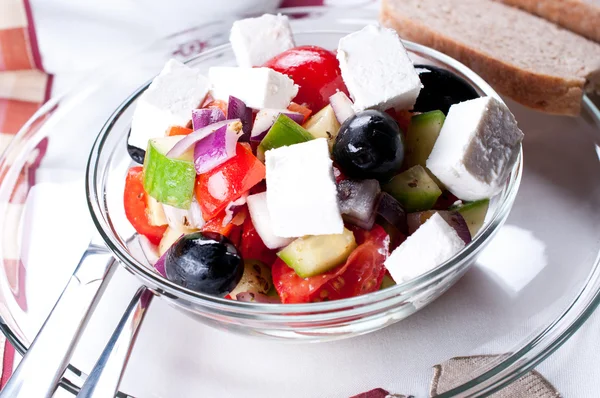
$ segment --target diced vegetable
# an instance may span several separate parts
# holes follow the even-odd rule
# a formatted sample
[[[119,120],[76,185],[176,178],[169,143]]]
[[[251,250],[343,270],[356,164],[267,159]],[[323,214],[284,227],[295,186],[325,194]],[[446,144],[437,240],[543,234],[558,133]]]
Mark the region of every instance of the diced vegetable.
[[[243,228],[240,245],[239,246],[242,257],[248,259],[258,260],[270,266],[275,260],[277,258],[276,251],[268,248],[265,244],[255,228],[253,221],[251,217],[247,217],[244,223]]]
[[[202,107],[203,108],[217,108],[221,110],[225,116],[226,119],[228,117],[227,113],[228,109],[228,105],[226,101],[220,100],[211,100]]]
[[[427,210],[431,209],[442,192],[423,167],[419,165],[417,165],[397,175],[381,188],[385,191],[390,193],[404,208],[408,212],[413,212]]]
[[[433,215],[437,213],[453,228],[454,228],[461,239],[467,244],[471,241],[471,235],[467,224],[461,214],[455,211],[422,211],[424,212],[411,213],[407,215],[407,219],[409,234],[412,234]]]
[[[348,97],[344,92],[340,91],[330,97],[329,101],[338,122],[342,124],[349,118],[355,114],[352,101]]]
[[[157,245],[160,241],[167,228],[166,226],[153,226],[150,222],[147,210],[148,195],[144,189],[143,182],[143,168],[140,166],[130,168],[126,178],[124,193],[124,208],[127,219],[138,233],[147,237],[151,243]]]
[[[408,234],[407,216],[405,211],[401,204],[396,199],[386,192],[382,192],[379,197],[377,208],[377,214],[392,226],[404,234]]]
[[[343,218],[347,222],[368,230],[372,228],[375,220],[377,199],[380,192],[380,186],[378,180],[362,180],[358,181],[352,180],[343,180],[337,186],[339,208]]]
[[[485,219],[489,206],[489,199],[484,199],[478,201],[467,203],[461,206],[453,207],[449,210],[454,210],[459,212],[467,223],[470,233],[473,238],[481,228],[484,223]]]
[[[384,275],[384,276],[379,290],[383,290],[385,289],[393,286],[396,285],[395,281],[387,274]]]
[[[242,123],[231,123],[218,129],[211,134],[197,142],[194,148],[194,161],[196,173],[199,174],[205,173],[235,156],[236,145],[242,134]]]
[[[196,197],[202,211],[203,216],[205,220],[209,220],[225,209],[228,204],[237,199],[259,182],[265,178],[266,171],[264,165],[252,154],[251,150],[247,148],[242,144],[238,143],[236,149],[236,156],[230,159],[206,173],[197,176],[195,189]]]
[[[191,149],[197,142],[211,134],[218,129],[231,123],[240,123],[239,119],[237,120],[226,120],[214,123],[207,126],[199,129],[188,135],[183,137],[167,154],[168,157],[173,158],[177,158],[181,157],[184,153]]]
[[[215,123],[220,122],[225,120],[225,115],[220,108],[205,108],[201,109],[194,109],[192,112],[192,124],[194,130],[198,130],[205,127]],[[235,117],[231,118],[235,120]]]
[[[277,304],[281,302],[278,296],[270,296],[254,292],[243,292],[236,295],[236,301],[246,302],[267,303]]]
[[[227,114],[229,119],[239,119],[243,126],[242,130],[244,135],[239,139],[243,142],[249,141],[252,127],[252,109],[246,106],[246,104],[241,100],[233,96],[229,96],[228,109]]]
[[[312,113],[312,110],[305,106],[293,102],[288,106],[288,110],[292,111],[293,112],[299,113],[303,115],[303,120],[301,121],[297,121],[297,123],[302,124],[306,122]]]
[[[168,205],[162,205],[166,221],[171,228],[182,231],[189,232],[202,228],[205,223],[199,206],[194,197],[188,210],[176,208]]]
[[[271,128],[259,145],[259,152],[263,153],[271,149],[295,144],[312,140],[314,137],[302,127],[287,116],[283,114],[280,114]]]
[[[279,115],[284,114],[297,123],[301,123],[304,118],[302,114],[287,110],[275,109],[262,109],[257,112],[251,134],[251,140],[260,142],[269,131],[279,116]]]
[[[330,152],[332,148],[340,128],[340,124],[337,120],[333,111],[332,107],[328,105],[310,118],[305,124],[304,127],[314,138],[327,138],[330,150]]]
[[[165,155],[176,143],[181,142],[182,137],[178,136],[172,137],[164,137],[150,140],[149,143],[144,164],[144,189],[148,194],[161,203],[184,209],[189,208],[193,195],[194,183],[196,175],[190,152],[182,154],[181,158],[170,158]]]
[[[175,229],[168,227],[166,230],[158,247],[160,257],[163,256],[166,252],[180,237],[184,235],[183,231]]]
[[[406,154],[404,166],[409,168],[416,165],[426,166],[426,162],[438,137],[445,119],[444,114],[440,111],[429,112],[413,116],[408,129],[406,140]]]
[[[155,199],[148,195],[147,200],[147,210],[148,220],[151,225],[156,226],[163,226],[168,224],[168,221],[166,217],[164,209],[162,204]]]
[[[245,292],[256,293],[266,295],[271,290],[272,284],[272,277],[270,268],[261,262],[256,260],[244,260],[244,269],[242,277],[235,288],[231,291],[230,295],[232,298],[236,298],[237,294]]]
[[[194,130],[185,127],[177,126],[173,126],[167,131],[167,136],[174,136],[187,135],[191,134]]]
[[[305,278],[321,274],[343,263],[357,246],[353,233],[345,228],[343,234],[331,235],[323,235],[302,237],[295,240],[289,245],[276,254],[290,267],[293,268],[298,276]]]
[[[228,237],[234,225],[231,221],[227,222],[225,218],[229,218],[227,214],[224,210],[218,214],[214,217],[207,221],[201,229],[202,232],[215,232]]]

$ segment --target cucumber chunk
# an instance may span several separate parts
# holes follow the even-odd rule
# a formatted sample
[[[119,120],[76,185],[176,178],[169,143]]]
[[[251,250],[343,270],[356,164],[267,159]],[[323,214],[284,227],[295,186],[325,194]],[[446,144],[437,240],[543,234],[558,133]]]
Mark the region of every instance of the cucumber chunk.
[[[151,140],[149,142],[144,163],[144,188],[147,193],[159,202],[175,207],[185,209],[189,209],[192,201],[196,176],[196,172],[193,161],[193,155],[190,150],[184,154],[180,159],[173,159],[166,156],[166,154],[182,137],[174,136],[172,137],[164,137]]]
[[[489,199],[484,199],[476,201],[467,203],[461,206],[454,206],[449,210],[454,210],[459,212],[462,216],[466,222],[472,237],[474,237],[481,228],[484,223],[485,219],[489,206]]]
[[[244,260],[244,271],[242,277],[230,295],[234,299],[236,299],[237,294],[245,292],[264,294],[268,294],[273,286],[271,272],[270,268],[258,260]]]
[[[425,167],[427,159],[431,152],[438,137],[445,119],[444,115],[441,111],[437,110],[413,116],[407,132],[406,143],[406,149],[405,166],[409,168],[418,165]]]
[[[396,285],[395,281],[387,274],[385,274],[382,280],[382,282],[379,290],[383,290],[392,286]]]
[[[287,146],[308,141],[315,138],[301,126],[284,114],[280,114],[271,128],[261,142],[258,149],[263,154],[268,150],[283,146]]]
[[[304,124],[304,128],[315,138],[326,138],[331,152],[336,137],[340,129],[340,125],[336,117],[332,107],[328,105],[314,115]]]
[[[442,192],[435,182],[421,165],[416,165],[392,178],[388,183],[383,186],[383,190],[392,195],[405,209],[408,213],[427,210],[431,209],[434,205]]]
[[[343,263],[357,246],[353,233],[347,229],[341,234],[310,236],[302,237],[295,240],[277,254],[289,267],[293,268],[298,276],[305,278],[321,274]]]

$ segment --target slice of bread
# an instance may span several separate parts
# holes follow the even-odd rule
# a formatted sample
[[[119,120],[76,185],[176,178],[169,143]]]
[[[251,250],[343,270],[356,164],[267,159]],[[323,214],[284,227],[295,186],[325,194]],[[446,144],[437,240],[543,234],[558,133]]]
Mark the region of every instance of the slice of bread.
[[[600,45],[571,32],[562,29],[550,22],[521,10],[490,0],[382,0],[381,20],[383,24],[397,30],[402,38],[430,46],[463,62],[486,80],[500,93],[508,96],[526,106],[550,113],[568,115],[579,115],[584,91],[600,87]]]
[[[600,42],[600,0],[497,0],[509,5],[515,6],[553,22],[563,27],[595,41]]]

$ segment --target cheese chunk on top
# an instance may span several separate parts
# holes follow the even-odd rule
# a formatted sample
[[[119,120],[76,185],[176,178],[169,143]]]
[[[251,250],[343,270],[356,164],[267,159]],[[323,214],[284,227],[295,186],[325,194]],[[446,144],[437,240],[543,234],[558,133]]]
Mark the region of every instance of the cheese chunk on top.
[[[217,67],[211,67],[209,70],[209,77],[212,87],[212,94],[214,98],[227,101],[230,95],[239,98],[249,107],[256,109],[270,108],[281,109],[287,108],[292,100],[298,92],[298,86],[294,84],[294,81],[285,75],[268,68]]]
[[[518,156],[523,136],[514,117],[506,105],[492,97],[483,97],[452,105],[426,164],[427,168],[459,199],[472,201],[491,197],[500,192]]]
[[[266,165],[267,205],[271,219],[272,230],[276,236],[288,238],[310,235],[342,234],[344,227],[337,200],[337,193],[327,141],[324,137],[306,142],[270,150],[265,153]]]
[[[369,25],[359,31],[348,35],[339,41],[337,54],[343,79],[354,101],[354,107],[356,111],[372,108],[382,110],[393,108],[400,110],[412,109],[422,87],[419,77],[400,39],[394,30],[375,25]]]
[[[277,249],[286,246],[293,241],[291,239],[278,237],[274,234],[270,215],[267,206],[266,192],[256,194],[246,197],[248,208],[252,222],[258,234],[267,248],[272,249]]]
[[[170,59],[165,65],[161,72],[139,98],[132,118],[131,131],[128,142],[132,146],[145,150],[150,139],[166,136],[167,129],[175,125],[184,126],[190,121],[192,110],[197,108],[201,105],[209,91],[210,84],[207,78],[201,74],[199,70],[187,66],[176,60]]]
[[[435,213],[398,247],[393,251],[384,264],[385,266],[396,283],[401,283],[412,279],[429,271],[449,259],[461,250],[465,246],[465,242],[461,239],[455,230],[437,213]]]
[[[239,67],[250,67],[263,65],[267,61],[277,55],[295,46],[289,22],[288,17],[280,14],[277,15],[265,14],[257,18],[248,18],[234,22],[230,34],[230,41]]]

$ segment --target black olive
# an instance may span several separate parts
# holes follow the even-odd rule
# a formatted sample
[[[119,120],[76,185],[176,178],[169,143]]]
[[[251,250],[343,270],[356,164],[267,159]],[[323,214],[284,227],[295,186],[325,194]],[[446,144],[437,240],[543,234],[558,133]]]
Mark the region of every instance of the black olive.
[[[358,113],[344,122],[340,129],[335,141],[333,149],[333,158],[345,175],[351,178],[360,179],[371,179],[386,180],[398,172],[401,167],[404,158],[405,150],[402,134],[397,122],[386,113],[375,110],[367,110]]]
[[[130,128],[127,138],[127,149],[128,153],[133,160],[137,163],[139,164],[143,164],[144,162],[145,154],[145,150],[139,148],[131,145],[128,143],[130,134],[131,134],[131,130]]]
[[[166,252],[165,263],[166,277],[173,282],[194,291],[217,296],[224,296],[230,293],[238,283],[243,275],[244,267],[243,259],[232,242],[221,234],[209,232],[198,232],[183,236]]]
[[[414,106],[413,111],[418,112],[426,112],[436,110],[441,110],[446,116],[451,105],[461,102],[473,99],[480,97],[475,89],[464,79],[449,71],[444,69],[429,65],[415,65],[416,70],[424,87],[421,90]]]

